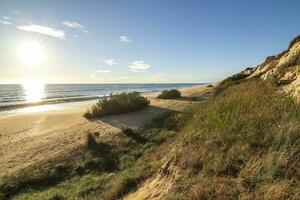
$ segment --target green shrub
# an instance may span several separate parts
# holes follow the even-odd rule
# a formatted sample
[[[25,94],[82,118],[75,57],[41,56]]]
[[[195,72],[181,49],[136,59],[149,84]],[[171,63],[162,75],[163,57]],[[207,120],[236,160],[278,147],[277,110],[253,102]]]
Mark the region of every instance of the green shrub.
[[[181,96],[180,90],[179,92],[177,89],[171,89],[169,90],[164,90],[161,92],[162,93],[158,95],[158,98],[163,99],[173,99],[180,98]]]
[[[218,94],[222,92],[226,89],[232,86],[240,83],[246,79],[249,75],[250,74],[238,73],[236,74],[235,74],[225,79],[219,84],[216,86],[215,90],[215,94]]]
[[[238,73],[236,74],[235,74],[223,80],[221,84],[225,84],[223,83],[230,81],[234,82],[238,82],[248,77],[250,75],[242,73]]]
[[[131,92],[127,93],[123,92],[124,93],[115,94],[111,94],[111,95],[100,100],[94,105],[93,105],[91,109],[87,110],[87,111],[84,115],[84,117],[89,119],[103,116],[107,115],[111,115],[125,113],[131,112],[138,111],[148,106],[150,102],[147,98],[141,96],[139,92]]]

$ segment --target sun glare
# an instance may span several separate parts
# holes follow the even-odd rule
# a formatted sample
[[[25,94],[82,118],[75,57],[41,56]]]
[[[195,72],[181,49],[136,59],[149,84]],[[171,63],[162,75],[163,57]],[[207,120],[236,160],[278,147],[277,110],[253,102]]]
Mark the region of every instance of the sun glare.
[[[45,84],[43,82],[37,81],[27,81],[22,84],[26,97],[26,101],[31,102],[37,102],[41,100],[44,96],[44,90]]]
[[[28,41],[21,43],[19,46],[19,55],[23,63],[29,65],[35,65],[39,64],[43,62],[45,58],[45,54],[43,49],[41,45],[38,42],[34,41]]]

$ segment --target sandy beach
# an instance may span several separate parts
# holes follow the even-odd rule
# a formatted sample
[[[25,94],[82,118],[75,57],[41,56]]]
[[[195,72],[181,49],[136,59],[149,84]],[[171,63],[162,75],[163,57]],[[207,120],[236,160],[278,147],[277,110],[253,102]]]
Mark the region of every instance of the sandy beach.
[[[158,93],[147,95],[151,102],[149,107],[141,111],[127,114],[109,116],[93,121],[89,121],[82,117],[83,114],[92,104],[85,104],[57,110],[45,110],[13,114],[7,114],[0,116],[0,177],[14,173],[29,166],[34,163],[46,159],[50,159],[56,156],[66,153],[75,148],[79,145],[84,143],[85,139],[86,133],[91,132],[98,132],[102,135],[111,134],[120,132],[120,128],[125,126],[136,128],[140,127],[158,114],[167,110],[179,110],[193,101],[183,99],[177,100],[161,100],[156,98]],[[196,97],[202,94],[211,92],[212,88],[203,85],[184,89],[181,90],[183,97]]]

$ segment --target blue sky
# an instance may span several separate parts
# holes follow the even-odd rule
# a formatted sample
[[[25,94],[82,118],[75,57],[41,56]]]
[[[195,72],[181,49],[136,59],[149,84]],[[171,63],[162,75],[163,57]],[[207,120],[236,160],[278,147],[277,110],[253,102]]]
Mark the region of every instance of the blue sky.
[[[300,1],[254,0],[250,1],[242,0],[200,0],[196,1],[188,0],[116,0],[98,1],[60,0],[42,1],[0,0],[0,83],[17,83],[27,78],[40,79],[50,83],[91,83],[144,82],[148,83],[163,82],[208,82],[220,80],[231,74],[235,73],[246,67],[258,65],[266,56],[278,53],[286,48],[290,40],[300,33],[299,21],[300,17]],[[25,41],[33,41],[39,45],[43,51],[45,58],[42,63],[28,66],[21,61],[18,49]]]

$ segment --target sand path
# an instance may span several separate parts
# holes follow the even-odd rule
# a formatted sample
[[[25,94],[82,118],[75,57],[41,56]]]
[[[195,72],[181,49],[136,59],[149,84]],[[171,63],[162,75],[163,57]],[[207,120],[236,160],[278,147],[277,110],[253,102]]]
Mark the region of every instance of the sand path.
[[[123,126],[140,127],[146,122],[150,120],[158,114],[167,110],[178,110],[184,107],[192,101],[180,100],[160,100],[155,98],[156,93],[148,96],[151,102],[150,106],[142,111],[126,114],[104,117],[95,121],[89,121],[82,117],[82,115],[90,105],[83,105],[61,110],[44,111],[32,113],[26,113],[14,115],[6,115],[0,116],[0,177],[14,173],[29,166],[35,162],[51,158],[69,151],[84,143],[85,139],[86,133],[96,131],[102,134],[109,134],[121,132],[119,128]],[[205,86],[199,86],[197,87],[182,89],[183,96],[188,97],[198,96],[212,89]]]

